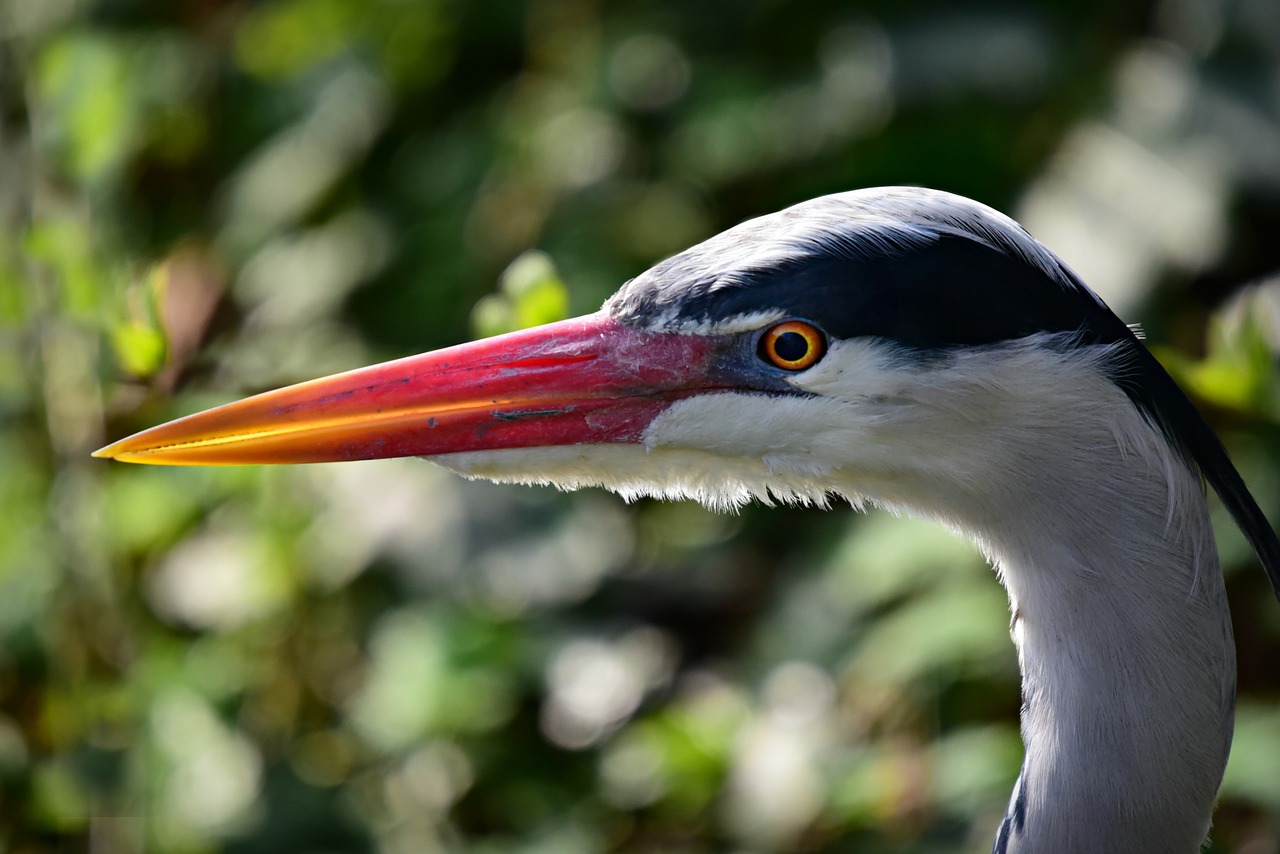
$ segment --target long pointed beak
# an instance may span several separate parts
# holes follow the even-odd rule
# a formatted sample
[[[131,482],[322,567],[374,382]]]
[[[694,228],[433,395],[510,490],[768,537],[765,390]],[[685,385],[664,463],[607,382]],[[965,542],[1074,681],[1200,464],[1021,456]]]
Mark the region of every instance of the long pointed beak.
[[[98,450],[93,456],[129,462],[168,465],[222,465],[320,462],[407,456],[428,456],[466,451],[558,445],[638,442],[653,419],[676,400],[709,389],[717,347],[714,337],[635,331],[600,313],[388,362],[271,391],[148,429]]]

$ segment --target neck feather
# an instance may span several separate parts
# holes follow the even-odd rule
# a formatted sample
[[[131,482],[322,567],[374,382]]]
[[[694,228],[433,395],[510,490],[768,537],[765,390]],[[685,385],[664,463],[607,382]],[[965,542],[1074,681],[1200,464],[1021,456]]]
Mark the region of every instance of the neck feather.
[[[1025,763],[995,849],[1001,852],[1196,852],[1203,843],[1230,746],[1235,686],[1235,657],[1230,620],[1200,476],[1102,373],[1084,364],[1070,382],[1042,383],[1052,394],[1020,386],[1011,398],[1031,405],[993,415],[993,423],[975,422],[970,448],[964,431],[953,431],[945,455],[979,461],[937,492],[946,478],[931,474],[934,491],[899,496],[904,503],[965,531],[982,545],[1009,593],[1022,678]]]
[[[1124,496],[1122,513],[1094,513],[1083,539],[1042,518],[1039,530],[1057,535],[1033,544],[1001,531],[992,531],[987,544],[1009,592],[1022,677],[1024,705],[1022,727],[1027,756],[1008,819],[1007,852],[1197,851],[1204,839],[1230,745],[1234,696],[1234,649],[1229,616],[1204,503],[1193,474],[1180,466],[1174,471],[1180,500],[1169,518],[1144,504],[1156,497],[1153,493]]]

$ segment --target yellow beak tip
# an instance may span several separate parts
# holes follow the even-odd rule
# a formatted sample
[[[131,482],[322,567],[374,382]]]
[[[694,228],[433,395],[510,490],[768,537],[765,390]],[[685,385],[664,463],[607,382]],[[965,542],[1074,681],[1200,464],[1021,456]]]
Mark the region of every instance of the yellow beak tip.
[[[105,446],[92,452],[91,457],[99,459],[104,459],[119,460],[124,452],[120,447],[120,443],[116,442]]]

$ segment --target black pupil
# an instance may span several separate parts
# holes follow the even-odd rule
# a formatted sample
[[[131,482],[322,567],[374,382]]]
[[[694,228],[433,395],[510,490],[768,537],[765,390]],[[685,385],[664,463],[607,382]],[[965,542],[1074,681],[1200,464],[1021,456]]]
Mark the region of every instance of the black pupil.
[[[774,340],[774,351],[779,359],[788,362],[796,362],[804,358],[809,353],[809,342],[804,336],[796,332],[789,331],[781,334]]]

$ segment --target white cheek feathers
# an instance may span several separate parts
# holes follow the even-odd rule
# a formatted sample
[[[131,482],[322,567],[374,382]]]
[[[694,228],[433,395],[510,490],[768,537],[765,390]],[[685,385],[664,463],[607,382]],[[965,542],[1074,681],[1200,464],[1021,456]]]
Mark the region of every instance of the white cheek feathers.
[[[647,448],[638,444],[600,444],[460,453],[433,457],[429,459],[464,476],[509,483],[552,485],[565,490],[602,486],[629,501],[644,497],[672,500],[694,500],[713,510],[732,511],[753,500],[769,503],[783,502],[828,505],[828,490],[807,477],[772,474],[769,461],[760,455],[754,458],[728,457],[697,449],[670,447]]]

